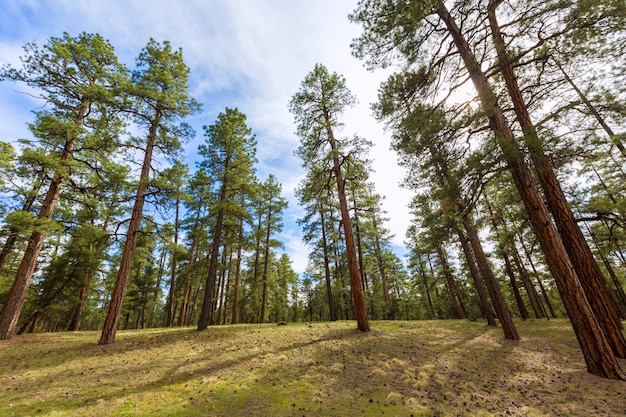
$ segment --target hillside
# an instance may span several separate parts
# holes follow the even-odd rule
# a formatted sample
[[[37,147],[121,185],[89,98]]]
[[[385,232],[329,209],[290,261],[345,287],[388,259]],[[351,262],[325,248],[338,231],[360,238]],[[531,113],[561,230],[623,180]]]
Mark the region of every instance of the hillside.
[[[522,339],[517,342],[503,340],[500,328],[490,328],[481,323],[462,321],[374,322],[370,333],[359,333],[352,322],[275,325],[271,324],[212,327],[202,333],[190,328],[131,331],[120,331],[114,345],[98,346],[96,332],[37,334],[21,336],[0,343],[0,416],[381,416],[483,416],[502,415],[525,416],[614,416],[626,413],[626,383],[601,379],[587,373],[574,334],[565,320],[517,322]]]

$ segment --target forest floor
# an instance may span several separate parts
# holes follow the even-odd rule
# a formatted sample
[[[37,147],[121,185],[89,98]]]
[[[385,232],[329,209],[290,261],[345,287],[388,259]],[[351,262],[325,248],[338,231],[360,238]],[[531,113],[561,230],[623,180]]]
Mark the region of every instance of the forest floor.
[[[191,328],[118,331],[115,344],[98,346],[99,332],[34,334],[18,336],[0,343],[0,416],[288,416],[626,416],[626,382],[607,380],[588,374],[575,336],[567,320],[529,320],[515,323],[522,337],[519,341],[504,340],[501,330],[478,322],[458,321],[372,322],[372,332],[358,332],[355,322],[272,324],[211,327],[202,333]],[[626,361],[620,359],[620,365],[626,370]]]

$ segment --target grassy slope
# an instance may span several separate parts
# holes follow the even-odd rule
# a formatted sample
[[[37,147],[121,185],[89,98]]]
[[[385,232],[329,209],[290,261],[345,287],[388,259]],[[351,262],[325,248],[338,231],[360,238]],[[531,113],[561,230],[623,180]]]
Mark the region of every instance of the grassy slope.
[[[613,416],[626,414],[626,383],[601,379],[587,373],[574,334],[566,320],[537,321],[517,322],[523,340],[513,342],[504,340],[500,328],[490,328],[481,323],[459,321],[373,322],[373,331],[366,334],[356,331],[354,322],[213,327],[203,333],[190,329],[163,329],[119,332],[114,345],[96,346],[99,334],[92,332],[24,335],[0,343],[0,416],[382,416],[489,416],[493,415],[556,416]]]

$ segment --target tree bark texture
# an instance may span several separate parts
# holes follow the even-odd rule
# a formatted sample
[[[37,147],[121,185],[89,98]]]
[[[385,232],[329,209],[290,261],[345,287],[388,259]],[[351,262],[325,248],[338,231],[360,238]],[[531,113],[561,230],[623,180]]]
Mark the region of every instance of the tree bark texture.
[[[20,232],[17,228],[14,227],[9,230],[9,234],[1,251],[0,252],[0,272],[14,247]],[[36,181],[36,183],[31,192],[26,199],[21,210],[21,211],[26,212],[31,212],[32,206],[36,200],[37,191],[41,188],[41,179],[42,175],[40,175]]]
[[[503,251],[502,255],[505,265],[505,271],[509,279],[511,286],[512,291],[514,295],[520,316],[523,320],[527,320],[530,316],[520,292],[516,276],[511,263],[509,255],[507,251]]]
[[[388,279],[383,259],[377,221],[375,213],[372,213],[372,226],[375,232],[374,241],[375,254],[380,275],[381,275],[382,286],[385,303],[385,319],[392,320],[395,314],[393,304],[390,295],[388,283]]]
[[[426,275],[424,268],[424,264],[420,262],[420,274],[422,277],[424,285],[424,287],[427,297],[428,305],[429,319],[433,320],[434,318],[435,320],[435,312],[432,301]]]
[[[502,325],[505,338],[512,340],[519,340],[520,337],[516,329],[509,310],[506,305],[505,301],[499,286],[491,268],[488,263],[486,255],[480,242],[478,234],[472,220],[466,214],[463,218],[463,224],[476,258],[479,269],[484,280],[491,298],[496,314]]]
[[[42,231],[34,231],[31,235],[6,301],[0,312],[0,340],[10,339],[14,334],[30,284],[46,234]],[[65,173],[57,172],[50,184],[45,196],[38,216],[38,220],[50,220],[59,197],[61,188],[65,180]],[[60,157],[61,164],[70,158],[75,146],[76,138],[67,141]],[[74,123],[78,126],[82,125],[89,101],[82,104]]]
[[[521,278],[534,314],[536,318],[543,318],[545,317],[543,308],[537,292],[529,277],[528,272],[521,259],[519,253],[516,248],[512,245],[511,251],[514,262]]]
[[[133,263],[140,224],[143,216],[143,208],[145,201],[153,152],[157,136],[157,132],[162,115],[160,107],[158,105],[156,116],[151,125],[146,146],[138,187],[124,246],[122,252],[120,263],[109,306],[103,327],[101,337],[98,344],[103,345],[113,343],[120,320],[124,298]]]
[[[497,98],[470,47],[453,18],[443,3],[439,2],[436,12],[445,24],[469,73],[491,127],[502,150],[517,189],[530,218],[531,223],[539,241],[549,267],[554,277],[579,343],[589,372],[606,378],[625,380],[626,376],[621,369],[598,321],[586,298],[585,293],[548,211],[535,184],[529,169],[525,163],[518,145],[503,113],[497,104]]]
[[[483,280],[478,268],[468,239],[460,228],[457,228],[457,234],[472,277],[477,294],[479,298],[482,315],[486,318],[488,326],[497,326],[495,319],[496,317],[488,300]]]
[[[514,107],[518,122],[521,128],[547,202],[564,246],[583,288],[593,312],[594,312],[615,355],[622,358],[626,358],[626,340],[622,333],[622,326],[614,306],[604,277],[569,206],[548,158],[545,153],[531,119],[505,48],[500,28],[497,22],[495,9],[501,0],[497,0],[490,5],[488,13],[489,20],[501,70]]]
[[[327,292],[327,296],[329,305],[330,321],[335,321],[338,319],[337,314],[337,310],[334,299],[332,289],[331,274],[329,262],[329,254],[327,241],[326,234],[325,215],[322,204],[318,202],[319,206],[320,218],[320,224],[322,235],[322,242],[324,258],[325,280]]]
[[[370,327],[367,312],[361,276],[361,272],[359,269],[352,227],[345,191],[345,182],[341,170],[339,159],[336,155],[333,159],[333,164],[337,185],[339,202],[346,247],[347,259],[355,314],[358,329],[365,332],[370,331]],[[329,127],[327,130],[332,151],[335,152],[337,147],[333,132]],[[325,111],[326,120],[330,120],[329,114]]]
[[[221,233],[223,225],[223,221],[224,215],[223,210],[219,210],[216,221],[215,229],[208,273],[206,281],[204,297],[198,324],[197,330],[200,331],[206,330],[209,324],[213,304],[217,272],[219,249],[221,245]],[[222,192],[225,198],[226,189],[224,185]]]
[[[541,278],[536,269],[530,253],[522,237],[518,235],[518,238],[524,251],[524,254],[527,260],[531,267],[534,276],[536,277],[537,283],[542,293],[544,301],[550,312],[551,317],[557,318],[555,311],[545,288],[542,282]],[[545,317],[548,318],[547,310],[546,312],[544,308]]]

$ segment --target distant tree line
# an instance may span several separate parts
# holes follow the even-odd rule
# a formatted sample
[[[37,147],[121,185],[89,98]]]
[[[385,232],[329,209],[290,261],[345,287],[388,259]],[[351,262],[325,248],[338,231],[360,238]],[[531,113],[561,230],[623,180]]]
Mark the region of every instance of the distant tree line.
[[[0,282],[0,338],[5,339],[26,331],[102,329],[101,344],[113,343],[117,329],[197,324],[200,330],[210,324],[291,320],[290,303],[297,303],[297,276],[275,237],[282,229],[282,215],[287,204],[280,185],[272,174],[264,182],[255,176],[256,142],[243,113],[227,107],[214,123],[204,127],[205,143],[197,149],[202,158],[193,174],[183,160],[182,145],[195,134],[184,118],[200,109],[200,104],[188,94],[188,70],[181,53],[166,42],[149,41],[138,57],[132,71],[119,62],[110,43],[97,34],[51,38],[46,45],[27,44],[20,68],[2,67],[1,78],[30,85],[43,103],[29,127],[34,138],[20,140],[16,150],[7,142],[2,142],[3,241]]]

